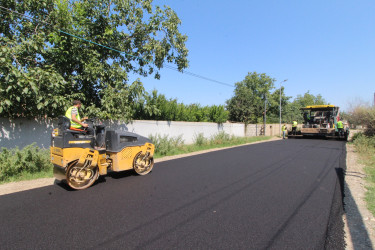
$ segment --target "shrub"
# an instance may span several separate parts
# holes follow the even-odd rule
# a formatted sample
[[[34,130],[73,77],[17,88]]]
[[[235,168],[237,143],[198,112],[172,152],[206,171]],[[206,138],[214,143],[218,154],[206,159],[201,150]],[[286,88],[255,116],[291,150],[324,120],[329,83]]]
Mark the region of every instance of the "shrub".
[[[231,136],[223,131],[220,132],[212,136],[210,142],[212,144],[222,144],[226,142],[229,142],[231,140]]]
[[[16,148],[12,149],[2,148],[0,154],[0,181],[5,181],[10,179],[10,178],[22,176],[26,173],[34,173],[51,171],[52,167],[53,167],[50,161],[49,151],[45,149],[41,149],[33,144],[31,144],[22,149]]]
[[[359,132],[355,133],[352,137],[353,142],[354,141],[360,137],[364,136],[365,135],[361,132]]]
[[[194,135],[194,144],[198,146],[202,146],[208,144],[208,140],[205,138],[203,133],[199,133],[199,134]]]
[[[359,152],[365,152],[374,151],[375,149],[375,136],[366,136],[366,135],[362,133],[358,133],[353,136],[353,141],[356,147]]]
[[[349,113],[348,118],[349,122],[355,125],[364,125],[366,128],[364,134],[370,137],[375,135],[375,107],[371,107],[364,105],[358,105],[358,106],[352,109]]]
[[[161,136],[157,134],[154,136],[155,135],[150,135],[149,137],[155,146],[155,152],[156,154],[165,155],[172,153],[183,146],[184,142],[181,135],[170,139],[168,135]]]

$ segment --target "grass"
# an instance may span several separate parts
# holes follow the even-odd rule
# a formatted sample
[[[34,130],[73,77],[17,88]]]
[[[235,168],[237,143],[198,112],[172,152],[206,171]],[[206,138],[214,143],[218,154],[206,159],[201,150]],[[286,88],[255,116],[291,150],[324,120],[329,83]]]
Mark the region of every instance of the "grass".
[[[195,136],[193,144],[184,144],[180,137],[176,138],[172,138],[155,136],[149,136],[152,140],[155,145],[156,150],[155,151],[154,158],[160,158],[166,156],[170,156],[188,153],[211,149],[227,147],[241,145],[258,141],[269,140],[272,136],[243,137],[236,137],[223,133],[219,133],[209,138],[204,138],[202,133]],[[166,146],[169,150],[163,150]],[[162,144],[159,142],[163,142],[163,146],[159,144]]]
[[[21,175],[15,176],[10,177],[5,180],[0,182],[0,184],[3,184],[11,182],[23,181],[28,180],[32,180],[44,178],[52,178],[53,176],[53,169],[51,168],[50,170],[46,172],[46,171],[34,173],[28,173],[26,172]]]
[[[30,145],[22,149],[10,149],[2,148],[0,152],[0,184],[19,181],[53,177],[53,167],[49,159],[49,149],[41,149],[34,145]],[[260,141],[267,140],[271,138],[270,136],[247,137],[234,137],[224,133],[218,133],[210,138],[206,138],[201,134],[196,135],[194,139],[194,144],[186,145],[180,136],[173,138],[158,135],[150,137],[156,148],[154,157],[157,158],[194,152],[210,149],[227,147],[245,144]]]
[[[367,178],[366,176],[367,186],[366,184],[367,191],[365,197],[368,207],[372,214],[375,216],[375,149],[372,150],[372,152],[367,152],[366,154],[362,154],[361,157],[365,166],[367,166],[364,168]]]
[[[217,148],[222,148],[241,145],[254,142],[266,140],[270,139],[272,137],[261,137],[259,138],[253,138],[246,140],[238,140],[229,142],[225,142],[220,144],[213,144],[215,145],[210,144],[198,145],[194,144],[190,145],[185,145],[179,148],[178,148],[174,151],[167,154],[163,155],[159,153],[155,153],[155,158],[160,158],[165,156],[169,156],[183,154],[195,152],[200,151]]]
[[[367,137],[360,134],[355,137],[354,144],[359,154],[361,162],[365,166],[364,170],[366,174],[366,186],[367,192],[366,190],[365,199],[369,210],[375,217],[375,137]]]

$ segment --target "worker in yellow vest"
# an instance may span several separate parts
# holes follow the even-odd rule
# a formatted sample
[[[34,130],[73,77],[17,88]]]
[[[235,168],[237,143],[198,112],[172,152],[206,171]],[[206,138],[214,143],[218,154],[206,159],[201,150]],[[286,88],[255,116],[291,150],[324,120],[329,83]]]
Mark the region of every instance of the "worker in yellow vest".
[[[344,130],[343,123],[341,120],[337,122],[337,127],[339,134],[339,135],[343,135],[344,134]]]
[[[296,120],[294,120],[292,124],[292,134],[295,135],[296,135],[296,131],[297,127],[298,124]]]
[[[281,129],[283,134],[283,138],[284,140],[286,135],[287,129],[286,124],[284,124]]]
[[[70,119],[71,124],[70,128],[74,130],[81,130],[86,131],[88,135],[94,135],[94,132],[93,128],[90,128],[87,123],[82,122],[88,119],[88,117],[85,117],[81,119],[79,114],[79,110],[81,107],[81,102],[78,100],[74,100],[73,102],[73,106],[72,106],[66,111],[65,116]]]

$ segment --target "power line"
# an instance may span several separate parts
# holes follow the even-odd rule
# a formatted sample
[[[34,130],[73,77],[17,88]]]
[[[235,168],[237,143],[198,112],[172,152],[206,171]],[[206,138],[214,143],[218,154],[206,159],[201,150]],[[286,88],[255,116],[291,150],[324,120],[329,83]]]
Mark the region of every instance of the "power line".
[[[60,29],[59,28],[59,32],[70,36],[93,44],[114,51],[118,52],[118,53],[127,55],[133,57],[137,59],[142,60],[148,63],[152,63],[143,58],[115,49],[111,47],[106,46],[78,36],[71,34]],[[234,85],[215,80],[192,72],[186,71],[182,71],[182,72],[177,68],[167,64],[166,63],[165,68],[172,70],[174,70],[178,72],[198,78],[208,81],[209,81],[226,86],[233,87],[234,87]],[[38,20],[34,18],[10,9],[0,6],[0,11],[6,12],[4,10],[9,13],[9,12],[14,13],[23,17],[29,20],[33,20],[39,22],[52,26],[53,24],[49,23],[45,21]]]
[[[234,87],[234,85],[233,85],[219,81],[203,76],[187,71],[182,71],[181,73],[192,76],[197,78],[201,78],[201,79],[213,82],[223,85],[231,87]],[[169,65],[165,65],[166,68],[180,72],[177,68],[174,67]]]

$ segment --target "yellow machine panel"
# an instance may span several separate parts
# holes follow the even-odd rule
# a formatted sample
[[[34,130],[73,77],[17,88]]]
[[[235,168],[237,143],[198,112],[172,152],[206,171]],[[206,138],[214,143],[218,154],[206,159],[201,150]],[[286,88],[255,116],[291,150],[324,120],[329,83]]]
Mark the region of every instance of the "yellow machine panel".
[[[334,105],[309,105],[311,106],[307,106],[303,109],[313,109],[328,108],[333,108],[337,106]]]
[[[333,134],[335,133],[335,129],[331,128],[320,128],[322,129],[318,128],[301,128],[301,131],[302,133],[317,134],[323,133],[328,134]]]
[[[56,147],[51,147],[50,152],[51,150],[51,161],[52,163],[65,168],[68,164],[69,163],[73,161],[78,159],[84,154],[85,148],[64,148],[64,149]]]
[[[120,171],[132,169],[134,160],[137,154],[141,153],[145,153],[144,154],[148,152],[150,157],[154,156],[153,155],[154,149],[154,145],[149,143],[144,144],[146,145],[141,146],[137,146],[127,147],[121,150],[120,152],[116,153],[109,153],[109,157],[112,161],[112,170],[115,171]]]
[[[107,167],[109,166],[109,162],[108,164],[106,154],[100,154],[98,158],[98,162],[99,172],[100,175],[106,175],[107,173]]]

